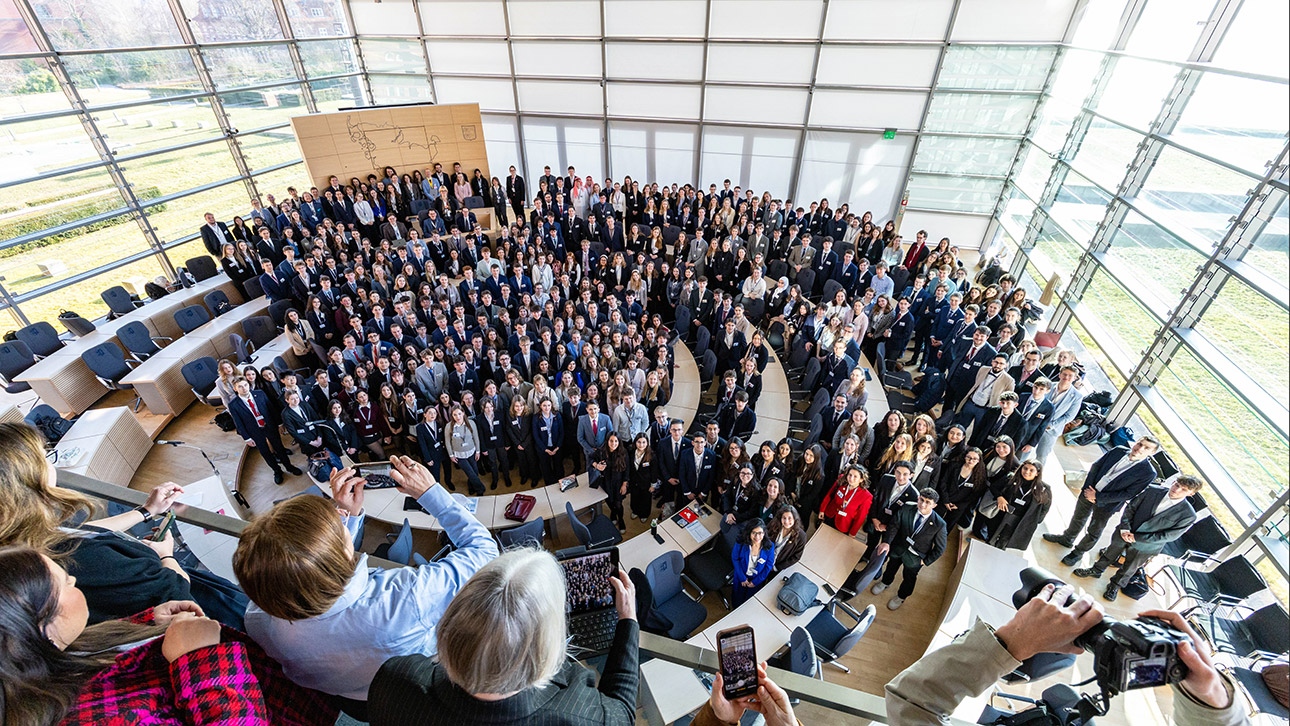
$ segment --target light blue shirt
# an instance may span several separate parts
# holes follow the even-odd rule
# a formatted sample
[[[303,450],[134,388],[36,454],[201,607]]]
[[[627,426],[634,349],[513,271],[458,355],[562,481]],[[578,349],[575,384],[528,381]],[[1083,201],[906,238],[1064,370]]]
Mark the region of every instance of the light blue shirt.
[[[434,486],[417,501],[442,524],[457,549],[442,559],[424,566],[387,569],[367,566],[367,555],[361,555],[354,574],[337,602],[323,615],[301,621],[288,621],[270,616],[251,603],[245,618],[246,632],[274,659],[281,663],[287,676],[300,686],[365,702],[371,681],[382,664],[391,657],[414,654],[433,655],[436,651],[435,628],[449,602],[475,572],[500,553],[487,529],[441,486]],[[351,535],[358,532],[365,514],[342,518]]]
[[[894,294],[894,282],[889,275],[881,278],[876,276],[871,277],[869,286],[875,291],[875,297],[886,295],[890,296]]]

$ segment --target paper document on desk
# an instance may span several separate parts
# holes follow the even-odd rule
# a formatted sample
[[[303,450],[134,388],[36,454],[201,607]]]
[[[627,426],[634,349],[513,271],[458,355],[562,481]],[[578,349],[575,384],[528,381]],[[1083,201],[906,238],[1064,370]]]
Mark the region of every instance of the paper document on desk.
[[[701,544],[707,541],[711,536],[711,532],[706,528],[702,522],[697,520],[686,525],[684,529],[692,536],[697,543]]]
[[[467,497],[459,493],[455,493],[451,496],[464,506],[471,514],[475,514],[477,512],[478,504],[478,498],[473,498]]]
[[[79,446],[66,447],[57,449],[56,468],[73,468],[78,466],[85,453],[85,449]]]

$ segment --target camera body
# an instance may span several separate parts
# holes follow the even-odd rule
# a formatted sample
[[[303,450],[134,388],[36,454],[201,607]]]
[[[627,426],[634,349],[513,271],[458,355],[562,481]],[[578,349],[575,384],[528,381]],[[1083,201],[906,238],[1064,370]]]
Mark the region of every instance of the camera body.
[[[1105,615],[1103,620],[1075,639],[1075,644],[1094,655],[1094,668],[1097,681],[1104,692],[1114,695],[1129,690],[1161,686],[1182,681],[1189,671],[1178,655],[1178,645],[1189,640],[1188,636],[1156,618],[1144,617],[1131,621],[1120,621]],[[1059,587],[1066,584],[1041,568],[1031,567],[1020,572],[1022,587],[1012,595],[1014,606],[1020,608],[1049,584]]]

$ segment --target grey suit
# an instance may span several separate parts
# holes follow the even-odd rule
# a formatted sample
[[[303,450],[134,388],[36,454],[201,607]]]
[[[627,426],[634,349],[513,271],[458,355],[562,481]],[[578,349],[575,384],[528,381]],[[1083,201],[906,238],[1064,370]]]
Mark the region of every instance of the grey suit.
[[[601,413],[596,418],[595,434],[593,428],[591,419],[589,415],[579,416],[576,437],[577,442],[583,450],[589,465],[594,452],[604,444],[608,435],[613,429],[612,421],[608,415]],[[589,483],[594,482],[600,474],[596,469],[588,466]]]
[[[1112,537],[1111,542],[1092,568],[1099,574],[1118,560],[1124,554],[1125,561],[1111,581],[1112,585],[1122,587],[1135,572],[1144,565],[1168,543],[1181,537],[1196,520],[1196,514],[1190,503],[1184,500],[1158,513],[1156,508],[1168,494],[1168,489],[1161,486],[1151,486],[1130,501]],[[1134,536],[1134,543],[1127,543],[1120,535],[1126,531]]]
[[[809,268],[814,257],[815,249],[808,245],[801,245],[799,244],[791,249],[788,256],[788,262],[791,267],[799,266],[803,268]],[[795,272],[791,277],[796,277]]]

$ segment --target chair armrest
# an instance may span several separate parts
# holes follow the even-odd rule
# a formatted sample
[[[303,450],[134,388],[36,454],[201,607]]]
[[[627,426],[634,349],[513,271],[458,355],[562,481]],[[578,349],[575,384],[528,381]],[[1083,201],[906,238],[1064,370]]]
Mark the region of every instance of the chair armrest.
[[[454,550],[454,545],[448,544],[442,548],[429,559],[429,562],[435,562],[440,560],[445,557]]]
[[[836,661],[840,656],[827,648],[818,643],[814,643],[814,647],[817,655],[822,657],[825,661]]]
[[[173,342],[173,338],[165,336],[151,336],[151,338],[154,342],[164,340]]]
[[[846,603],[839,600],[834,600],[833,602],[836,606],[841,608],[858,623],[862,620],[862,615],[852,607]]]

